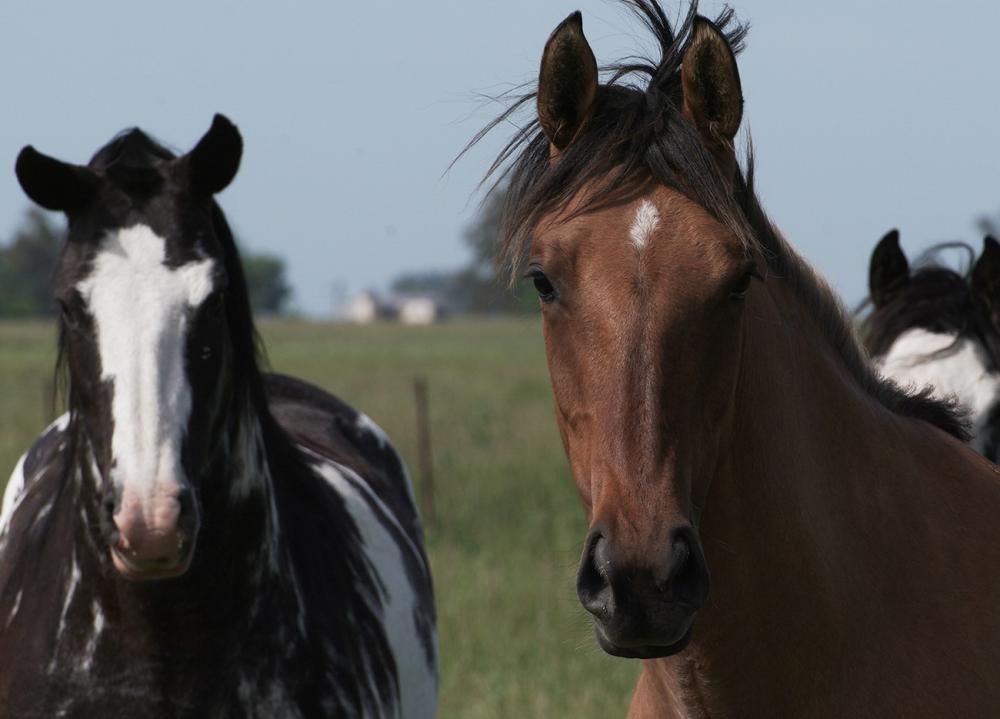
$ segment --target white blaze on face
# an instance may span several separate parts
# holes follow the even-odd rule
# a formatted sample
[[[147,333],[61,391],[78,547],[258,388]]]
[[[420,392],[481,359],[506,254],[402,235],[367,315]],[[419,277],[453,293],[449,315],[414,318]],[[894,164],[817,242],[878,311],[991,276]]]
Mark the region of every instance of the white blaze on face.
[[[94,321],[103,380],[112,383],[112,479],[123,491],[123,511],[141,511],[148,529],[157,525],[157,499],[166,499],[184,480],[181,462],[181,447],[191,407],[191,390],[184,367],[189,311],[203,302],[212,291],[214,260],[198,260],[179,267],[166,266],[166,241],[142,224],[111,232],[103,241],[88,277],[76,285]]]
[[[650,238],[660,222],[660,214],[654,204],[648,200],[642,200],[638,207],[629,232],[630,239],[636,249],[641,250],[647,246]]]

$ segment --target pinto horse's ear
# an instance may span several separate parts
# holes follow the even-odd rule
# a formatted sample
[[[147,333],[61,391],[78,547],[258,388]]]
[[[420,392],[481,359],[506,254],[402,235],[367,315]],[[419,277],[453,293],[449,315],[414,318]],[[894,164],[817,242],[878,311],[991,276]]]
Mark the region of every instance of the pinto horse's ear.
[[[38,152],[31,145],[23,147],[16,160],[15,171],[20,185],[29,198],[46,209],[70,213],[80,208],[91,198],[99,183],[98,175],[88,168],[60,161]]]
[[[538,85],[537,104],[539,123],[555,150],[565,149],[577,135],[590,116],[598,87],[598,71],[595,56],[583,33],[582,14],[578,10],[565,19],[551,34],[546,44],[542,58]]]
[[[982,300],[989,309],[992,321],[1000,326],[1000,243],[991,236],[984,237],[983,251],[973,268],[971,282],[974,294]]]
[[[242,154],[242,138],[236,126],[223,115],[217,113],[209,130],[189,153],[177,160],[187,168],[188,178],[194,191],[210,195],[220,192],[228,186],[234,178],[239,168]]]
[[[898,229],[892,229],[882,237],[872,253],[869,269],[869,292],[875,308],[883,307],[896,297],[909,281],[909,265],[906,257],[900,246]]]
[[[714,150],[731,147],[742,118],[743,108],[742,88],[734,52],[723,32],[711,21],[698,15],[693,22],[692,34],[682,59],[681,74],[683,94],[683,114],[699,130],[705,143]]]

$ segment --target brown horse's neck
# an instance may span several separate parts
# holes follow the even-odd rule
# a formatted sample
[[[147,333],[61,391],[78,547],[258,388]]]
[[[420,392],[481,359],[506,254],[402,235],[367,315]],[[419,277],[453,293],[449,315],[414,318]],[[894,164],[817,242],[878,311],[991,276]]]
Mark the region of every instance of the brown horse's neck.
[[[712,577],[711,598],[699,614],[692,644],[682,655],[648,662],[636,701],[642,704],[644,693],[682,698],[687,716],[818,716],[847,683],[873,707],[896,691],[922,692],[934,679],[935,662],[918,660],[888,693],[876,678],[884,663],[906,661],[953,647],[969,656],[968,631],[997,637],[1000,582],[976,569],[1000,566],[996,527],[1000,519],[1000,485],[991,466],[953,438],[923,422],[895,415],[861,388],[805,306],[783,281],[771,278],[748,299],[742,368],[732,435],[722,453],[702,516],[701,533]]]

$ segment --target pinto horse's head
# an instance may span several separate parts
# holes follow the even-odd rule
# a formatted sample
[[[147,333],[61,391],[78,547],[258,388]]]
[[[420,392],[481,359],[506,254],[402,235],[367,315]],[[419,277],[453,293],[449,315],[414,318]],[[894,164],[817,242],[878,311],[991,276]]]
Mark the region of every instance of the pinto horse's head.
[[[696,614],[709,595],[709,572],[699,533],[699,521],[719,458],[720,442],[731,425],[743,342],[745,301],[758,274],[755,253],[734,210],[741,180],[732,142],[741,120],[743,99],[732,44],[742,38],[742,29],[729,32],[692,12],[676,36],[657,4],[643,0],[630,3],[659,34],[665,56],[661,62],[627,68],[650,75],[648,89],[620,83],[599,84],[597,66],[577,12],[556,28],[544,49],[537,95],[539,132],[513,167],[505,237],[511,261],[525,268],[540,295],[547,355],[561,435],[590,524],[577,579],[578,597],[593,618],[600,645],[614,655],[645,658],[670,655],[686,647]]]
[[[212,197],[230,183],[238,168],[243,144],[237,128],[217,114],[210,130],[190,153],[178,158],[137,129],[123,133],[97,153],[87,166],[70,165],[24,147],[16,162],[17,177],[28,196],[44,208],[66,212],[69,235],[57,266],[55,296],[61,311],[62,345],[70,376],[71,408],[94,454],[105,538],[116,570],[131,581],[183,575],[190,563],[199,529],[198,481],[213,467],[213,442],[230,389],[227,370],[232,361],[225,298],[229,278],[221,230],[225,223]]]

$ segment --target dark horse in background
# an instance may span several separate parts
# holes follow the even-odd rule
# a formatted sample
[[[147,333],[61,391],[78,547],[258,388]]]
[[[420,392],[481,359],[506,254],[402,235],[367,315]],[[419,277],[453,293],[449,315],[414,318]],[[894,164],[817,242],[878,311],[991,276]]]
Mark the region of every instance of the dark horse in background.
[[[432,717],[436,706],[437,662],[434,602],[421,528],[404,467],[385,436],[368,418],[317,388],[288,377],[260,373],[246,284],[234,239],[213,196],[228,185],[238,170],[243,141],[234,125],[217,115],[210,130],[191,152],[178,158],[137,129],[122,134],[96,153],[87,167],[65,164],[25,147],[17,160],[17,175],[26,193],[41,206],[68,214],[68,236],[58,264],[54,293],[61,309],[60,352],[68,374],[69,412],[46,431],[18,464],[6,494],[0,536],[0,715],[15,717]]]
[[[625,0],[654,35],[658,58],[625,60],[601,79],[578,12],[557,27],[544,48],[537,92],[520,96],[513,108],[534,101],[537,111],[496,160],[509,182],[502,233],[504,255],[517,272],[525,269],[538,291],[557,422],[589,524],[577,577],[577,593],[606,652],[644,661],[630,716],[648,718],[1000,717],[1000,477],[995,466],[966,446],[963,424],[948,405],[900,389],[875,374],[838,299],[772,226],[754,193],[752,160],[744,172],[733,149],[744,106],[735,54],[746,33],[727,10],[714,23],[690,9],[677,32],[656,0]]]
[[[971,446],[995,462],[1000,458],[1000,246],[994,238],[986,237],[978,260],[972,247],[958,243],[947,243],[930,248],[911,267],[900,245],[898,231],[892,230],[881,239],[872,253],[869,270],[869,298],[862,307],[872,306],[861,327],[864,344],[883,374],[905,387],[931,387],[933,395],[942,399],[955,399],[968,410],[971,427]],[[969,259],[967,270],[959,272],[941,263],[937,258],[945,250],[965,250]]]

